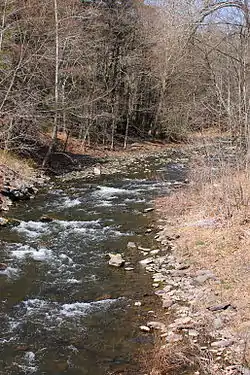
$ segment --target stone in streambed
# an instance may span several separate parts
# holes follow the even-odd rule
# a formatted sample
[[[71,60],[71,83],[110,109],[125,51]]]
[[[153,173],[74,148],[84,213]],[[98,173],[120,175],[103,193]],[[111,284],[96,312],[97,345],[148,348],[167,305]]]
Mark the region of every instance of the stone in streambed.
[[[200,270],[196,272],[196,276],[195,280],[200,284],[202,284],[206,282],[207,280],[214,279],[212,280],[216,279],[216,278],[212,271],[208,270]]]
[[[124,270],[127,271],[133,271],[134,269],[134,267],[125,267]]]
[[[150,328],[146,326],[142,326],[144,325],[140,326],[140,330],[144,332],[150,332]]]
[[[148,327],[153,329],[162,331],[162,332],[166,331],[166,325],[163,323],[156,321],[151,321],[147,323],[147,325]]]
[[[109,263],[110,266],[118,267],[122,267],[125,263],[125,261],[122,257],[121,254],[114,254],[110,253],[108,254],[110,258]]]
[[[3,263],[0,263],[0,271],[5,271],[7,268],[8,267],[7,264]]]
[[[147,253],[151,251],[151,249],[150,248],[146,248],[139,246],[138,245],[138,250],[140,250]]]
[[[152,258],[148,258],[141,260],[139,263],[144,266],[148,265],[154,262],[154,259]]]
[[[48,223],[53,221],[54,219],[46,215],[42,215],[39,220],[44,223]]]

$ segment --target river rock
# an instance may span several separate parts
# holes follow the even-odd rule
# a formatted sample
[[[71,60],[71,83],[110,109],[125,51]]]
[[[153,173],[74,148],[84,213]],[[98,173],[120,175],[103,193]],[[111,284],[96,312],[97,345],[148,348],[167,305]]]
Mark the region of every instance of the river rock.
[[[110,253],[108,254],[110,258],[109,263],[110,266],[119,267],[123,266],[125,264],[125,260],[122,258],[121,254],[114,254]]]
[[[195,277],[196,282],[200,283],[201,284],[205,283],[207,280],[212,279],[216,279],[216,278],[212,271],[208,270],[200,270],[196,272],[196,279]]]
[[[127,271],[133,271],[134,269],[134,267],[125,267],[124,270]]]
[[[223,320],[219,317],[215,319],[214,318],[213,325],[214,329],[219,330],[223,328],[224,324]]]
[[[139,327],[141,331],[146,332],[150,332],[150,328],[147,326],[142,325],[142,326]]]
[[[161,282],[165,281],[166,277],[160,273],[157,273],[153,275],[153,278],[154,282]]]
[[[191,329],[188,331],[188,335],[191,337],[195,337],[199,336],[199,332],[193,329]]]
[[[219,311],[226,310],[230,308],[235,308],[229,303],[223,303],[225,304],[221,304],[207,307],[207,309],[213,312]]]
[[[174,330],[178,330],[187,329],[189,328],[192,329],[194,327],[194,323],[192,319],[190,317],[186,317],[182,318],[177,318],[173,323],[168,326]]]
[[[47,223],[52,222],[54,219],[46,215],[42,215],[39,220],[42,222]]]
[[[173,304],[174,303],[172,299],[170,298],[164,298],[162,301],[162,307],[167,309],[171,307]]]
[[[159,254],[160,250],[158,249],[154,249],[156,250],[151,250],[150,253],[150,255],[155,255]]]
[[[218,340],[220,341],[216,341],[211,343],[211,347],[215,347],[222,348],[228,347],[234,344],[234,341],[232,340]]]
[[[152,207],[148,207],[150,208],[146,208],[144,211],[144,213],[148,213],[154,211],[154,208]]]
[[[0,263],[0,271],[2,271],[6,270],[8,266],[6,266],[8,265],[4,263]]]
[[[166,325],[163,323],[156,321],[151,321],[147,323],[147,325],[148,327],[153,329],[162,331],[162,332],[166,331]]]
[[[133,242],[128,242],[127,244],[127,248],[132,249],[136,249],[137,247],[135,243]]]
[[[154,262],[154,259],[152,258],[148,258],[144,259],[139,262],[141,265],[145,266]]]
[[[154,283],[151,285],[155,288],[157,288],[161,285],[158,283]]]
[[[237,374],[244,375],[250,375],[250,369],[245,367],[241,365],[231,365],[226,367],[226,374],[231,375]]]
[[[146,248],[139,246],[138,245],[138,250],[140,250],[147,253],[151,251],[151,249],[150,248]]]

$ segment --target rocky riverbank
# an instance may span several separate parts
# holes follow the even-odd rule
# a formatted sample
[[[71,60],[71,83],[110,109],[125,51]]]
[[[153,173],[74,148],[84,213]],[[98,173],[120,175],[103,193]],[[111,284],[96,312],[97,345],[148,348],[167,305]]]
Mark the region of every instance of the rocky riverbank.
[[[40,175],[34,171],[31,175],[25,176],[17,170],[11,168],[5,164],[0,164],[0,212],[4,212],[8,211],[11,205],[15,202],[28,200],[34,198],[38,191],[38,186],[43,185],[48,178],[44,176]]]
[[[140,328],[146,332],[159,329],[160,342],[156,349],[148,373],[154,375],[178,373],[220,375],[249,375],[250,348],[249,344],[250,332],[249,290],[249,227],[248,212],[245,203],[249,196],[249,180],[245,173],[235,168],[235,157],[234,150],[229,143],[221,154],[221,147],[213,141],[211,145],[190,150],[197,163],[191,163],[192,168],[189,188],[175,192],[171,196],[157,199],[155,215],[157,233],[154,237],[159,244],[156,254],[148,256],[150,249],[142,254],[147,257],[141,262],[152,275],[152,285],[156,289],[155,293],[162,299],[163,315],[159,321],[147,323]],[[209,161],[209,165],[204,161]]]
[[[152,362],[153,366],[150,371],[151,375],[169,374],[172,370],[179,371],[190,368],[190,374],[216,374],[220,375],[239,374],[249,375],[250,372],[242,360],[246,344],[244,337],[236,336],[230,326],[231,321],[237,313],[237,306],[234,305],[234,301],[222,301],[217,291],[213,286],[218,285],[222,282],[210,269],[201,269],[191,262],[190,256],[183,247],[179,248],[178,242],[180,237],[177,230],[170,232],[169,225],[160,228],[156,236],[160,249],[152,255],[142,260],[141,264],[145,266],[147,271],[152,273],[152,285],[156,289],[155,293],[162,299],[162,307],[165,312],[160,321],[150,321],[141,327],[142,331],[160,330],[161,344],[156,348],[157,353]],[[144,254],[146,249],[142,249]]]

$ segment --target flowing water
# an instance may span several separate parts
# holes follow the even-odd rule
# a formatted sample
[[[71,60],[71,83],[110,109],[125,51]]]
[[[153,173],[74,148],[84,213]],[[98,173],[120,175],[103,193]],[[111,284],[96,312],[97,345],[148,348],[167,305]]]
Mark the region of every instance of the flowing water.
[[[155,196],[168,193],[175,182],[185,179],[185,168],[181,161],[172,162],[162,157],[146,158],[143,162],[132,164],[125,175],[105,177],[91,181],[79,180],[62,183],[58,181],[52,183],[44,193],[40,193],[35,200],[19,205],[11,210],[11,215],[22,222],[16,227],[1,229],[1,243],[0,262],[6,263],[9,267],[4,271],[0,271],[0,349],[0,374],[7,375],[36,374],[57,375],[63,374],[76,375],[100,375],[118,373],[138,373],[138,361],[136,357],[139,349],[146,349],[152,345],[152,336],[141,333],[138,327],[147,321],[150,315],[149,310],[156,310],[159,303],[150,285],[150,277],[138,263],[141,255],[138,250],[127,249],[127,241],[133,241],[145,247],[157,248],[152,234],[145,234],[146,229],[152,224],[152,214],[143,212],[147,207],[151,207]],[[123,253],[126,260],[135,269],[131,271],[109,267],[107,255],[110,251]],[[55,219],[47,224],[38,219],[45,214]],[[134,306],[135,301],[142,301],[142,307]]]

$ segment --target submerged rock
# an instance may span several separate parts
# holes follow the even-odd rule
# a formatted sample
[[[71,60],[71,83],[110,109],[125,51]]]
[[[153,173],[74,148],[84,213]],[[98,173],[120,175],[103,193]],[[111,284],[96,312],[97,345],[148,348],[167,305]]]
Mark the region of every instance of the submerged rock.
[[[47,223],[54,221],[54,219],[46,215],[42,215],[39,220],[42,222]]]
[[[4,263],[0,263],[0,271],[2,271],[6,270],[8,266],[6,266],[8,265]]]
[[[122,258],[121,254],[114,254],[110,253],[108,254],[110,258],[109,263],[110,266],[119,267],[123,266],[125,264],[125,260]]]

